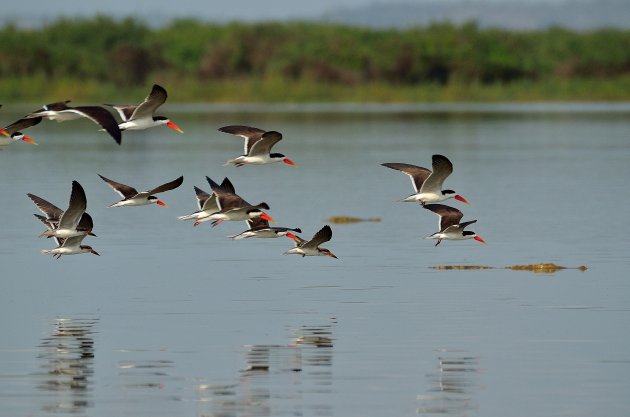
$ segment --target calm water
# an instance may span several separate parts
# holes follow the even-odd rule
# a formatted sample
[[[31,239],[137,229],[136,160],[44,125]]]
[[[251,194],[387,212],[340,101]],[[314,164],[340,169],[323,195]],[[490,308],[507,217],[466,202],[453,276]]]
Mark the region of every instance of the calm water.
[[[630,105],[557,105],[347,106],[170,106],[163,110],[187,132],[183,136],[164,128],[124,134],[122,148],[87,121],[42,124],[28,131],[41,145],[15,144],[0,153],[2,181],[0,263],[0,415],[7,416],[438,416],[630,416],[630,228],[627,215],[630,204]],[[207,190],[206,175],[218,181],[228,175],[241,195],[251,202],[267,201],[279,226],[301,227],[308,238],[332,216],[381,217],[382,223],[333,224],[333,240],[326,245],[341,259],[282,256],[291,245],[288,239],[230,241],[225,236],[243,231],[244,223],[224,223],[214,229],[175,220],[195,210],[193,184]],[[437,217],[416,205],[395,201],[412,193],[409,179],[379,163],[404,162],[428,166],[433,153],[448,155],[456,169],[445,185],[466,197],[472,204],[452,203],[477,222],[472,228],[489,243],[444,241],[438,248],[423,238],[437,230]],[[43,228],[30,214],[38,212],[25,193],[35,193],[64,208],[74,179],[85,187],[97,237],[85,240],[103,256],[69,256],[57,261],[38,253],[54,244],[38,237]],[[246,124],[283,131],[285,139],[275,147],[299,164],[234,168],[221,165],[241,152],[243,141],[215,130],[226,124]],[[184,175],[184,186],[160,196],[170,207],[105,208],[119,197],[98,178],[98,173],[143,190]],[[587,272],[570,269],[547,275],[507,270],[438,271],[429,267],[443,265],[486,265],[499,267],[550,261],[567,267],[588,266]],[[0,120],[6,125],[28,109],[0,109]]]

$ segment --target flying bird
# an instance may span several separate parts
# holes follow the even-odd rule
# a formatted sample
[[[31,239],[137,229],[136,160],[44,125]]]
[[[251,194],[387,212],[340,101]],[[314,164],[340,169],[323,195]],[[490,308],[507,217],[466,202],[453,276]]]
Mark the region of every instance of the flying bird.
[[[244,146],[244,154],[234,159],[226,161],[225,165],[242,166],[246,164],[258,164],[256,165],[268,164],[281,161],[294,167],[296,164],[284,155],[280,153],[271,153],[271,148],[282,139],[282,134],[276,131],[266,131],[253,127],[237,125],[230,125],[218,129],[219,131],[239,136],[245,139]]]
[[[409,202],[419,201],[421,205],[443,201],[452,198],[468,204],[467,200],[452,190],[442,190],[442,186],[445,179],[452,173],[453,169],[452,163],[445,156],[439,155],[432,155],[432,164],[433,172],[423,167],[402,163],[386,163],[380,164],[386,167],[400,171],[412,178],[411,179],[415,192],[416,193],[400,201]]]
[[[179,216],[178,220],[200,220],[220,211],[220,209],[217,200],[217,195],[213,192],[210,194],[195,186],[194,188],[196,196],[197,203],[199,210],[194,212],[189,215]],[[226,177],[220,187],[233,191],[233,186]]]
[[[245,221],[250,228],[236,235],[228,236],[230,238],[234,240],[238,240],[246,238],[276,238],[285,236],[289,233],[295,232],[296,233],[302,233],[301,229],[297,228],[275,227],[270,227],[269,222],[266,220],[259,217]]]
[[[294,254],[302,255],[302,257],[307,256],[328,256],[338,259],[329,249],[319,247],[321,244],[331,240],[332,236],[332,231],[329,225],[326,225],[321,229],[308,241],[300,238],[292,233],[287,233],[286,236],[294,240],[296,244],[295,247],[284,253],[285,255]]]
[[[92,217],[88,213],[84,213],[81,218],[77,226],[77,231],[81,232],[85,232],[85,235],[96,236],[92,231],[94,226]],[[44,216],[37,214],[33,215],[39,220],[50,230],[54,229],[58,227],[58,222],[51,221]],[[63,238],[55,238],[57,241]]]
[[[68,208],[59,215],[57,226],[42,233],[39,237],[52,237],[67,238],[86,235],[88,231],[82,230],[78,230],[79,223],[86,209],[87,201],[84,189],[77,181],[72,181],[72,188]],[[35,202],[32,194],[27,195]]]
[[[77,231],[85,233],[81,235],[67,238],[54,237],[58,247],[51,250],[41,250],[45,254],[51,254],[58,259],[63,255],[71,255],[89,252],[101,256],[89,246],[85,245],[80,245],[86,235],[97,236],[91,232],[94,228],[92,217],[87,213],[84,212],[77,226]],[[42,222],[46,226],[49,231],[57,228],[59,224],[59,219],[63,211],[51,203],[35,195],[29,194],[29,196],[46,216],[35,214],[33,215]]]
[[[27,195],[44,215],[34,214],[34,216],[38,219],[50,230],[58,228],[60,220],[64,212],[64,211],[53,204],[42,198],[33,194],[29,193]],[[92,232],[93,228],[93,221],[91,216],[86,212],[84,212],[81,217],[77,226],[76,230],[85,234],[93,236],[97,236]]]
[[[183,176],[180,177],[170,182],[163,184],[148,191],[139,192],[133,187],[120,183],[116,182],[98,174],[102,180],[106,182],[112,189],[124,198],[118,202],[112,204],[108,207],[137,206],[155,204],[166,207],[166,204],[153,195],[159,193],[175,189],[183,183]]]
[[[428,204],[423,207],[435,213],[439,216],[439,231],[427,237],[429,239],[437,239],[435,246],[439,245],[443,239],[448,240],[460,240],[473,239],[481,243],[486,243],[484,239],[477,235],[475,232],[464,230],[467,226],[477,222],[477,220],[475,220],[459,223],[464,214],[461,211],[453,207],[441,204]]]
[[[265,220],[274,222],[272,218],[261,210],[269,210],[270,207],[264,202],[257,205],[251,205],[235,193],[234,187],[230,181],[226,177],[221,185],[218,184],[208,177],[206,177],[216,197],[216,203],[219,209],[217,212],[206,215],[197,219],[194,224],[196,226],[205,221],[212,221],[212,226],[216,226],[224,221],[236,221],[247,220],[259,217]]]
[[[155,111],[167,100],[167,93],[165,89],[159,85],[154,84],[151,91],[144,101],[138,105],[124,105],[104,104],[115,109],[121,117],[122,121],[118,126],[121,131],[128,130],[142,130],[153,127],[164,125],[180,133],[184,133],[177,125],[164,116],[154,116]]]
[[[38,144],[31,138],[20,131],[33,126],[34,126],[40,123],[42,119],[41,117],[36,117],[34,118],[23,118],[3,128],[0,128],[0,134],[1,134],[7,137],[0,137],[0,150],[4,146],[20,140],[36,145]]]
[[[50,120],[55,120],[59,122],[74,120],[81,118],[86,118],[99,125],[120,145],[122,138],[121,132],[115,119],[110,112],[103,108],[98,106],[68,106],[71,100],[66,100],[45,105],[41,108],[27,115],[26,118],[34,118],[41,117]]]
[[[100,254],[94,250],[91,246],[85,245],[80,245],[85,237],[85,235],[80,236],[76,236],[63,239],[58,239],[58,245],[56,248],[49,250],[41,250],[42,254],[48,254],[52,255],[58,259],[63,255],[72,255],[86,253],[91,253],[100,256]]]
[[[57,227],[60,219],[64,211],[55,205],[40,197],[31,193],[27,193],[27,195],[33,202],[36,206],[45,216],[35,215],[47,225],[49,229],[53,229]]]

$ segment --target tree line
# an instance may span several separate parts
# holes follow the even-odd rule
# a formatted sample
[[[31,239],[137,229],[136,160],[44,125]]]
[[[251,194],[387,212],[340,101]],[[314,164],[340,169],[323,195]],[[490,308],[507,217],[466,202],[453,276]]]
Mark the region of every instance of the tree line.
[[[370,28],[303,22],[239,23],[222,24],[201,22],[191,19],[177,20],[164,27],[152,28],[138,19],[117,20],[104,15],[92,18],[60,19],[36,29],[26,29],[7,24],[0,31],[0,77],[44,77],[50,80],[61,79],[91,80],[110,83],[118,87],[138,86],[160,77],[188,77],[201,81],[231,80],[252,77],[263,79],[297,80],[354,85],[376,82],[399,85],[466,83],[494,84],[518,81],[581,78],[606,78],[628,76],[630,72],[630,30],[605,29],[583,32],[554,28],[537,31],[516,31],[480,28],[474,23],[459,25],[444,23],[402,30]]]

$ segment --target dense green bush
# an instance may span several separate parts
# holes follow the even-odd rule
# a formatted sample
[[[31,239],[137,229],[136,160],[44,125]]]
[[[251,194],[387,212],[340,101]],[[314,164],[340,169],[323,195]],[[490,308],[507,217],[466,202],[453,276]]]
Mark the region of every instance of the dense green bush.
[[[184,79],[198,82],[249,79],[356,86],[371,83],[396,86],[468,84],[488,85],[547,80],[566,80],[574,78],[593,78],[628,77],[630,70],[630,31],[607,29],[588,32],[578,32],[557,28],[539,31],[511,31],[499,29],[482,29],[473,23],[458,26],[444,23],[404,30],[380,30],[347,26],[300,22],[268,23],[233,23],[225,24],[203,23],[190,19],[174,21],[166,27],[152,29],[141,21],[129,18],[120,21],[103,15],[88,19],[61,19],[37,29],[24,29],[6,24],[0,31],[0,78],[15,79],[29,77],[68,81],[101,82],[120,87],[144,86],[155,79]]]

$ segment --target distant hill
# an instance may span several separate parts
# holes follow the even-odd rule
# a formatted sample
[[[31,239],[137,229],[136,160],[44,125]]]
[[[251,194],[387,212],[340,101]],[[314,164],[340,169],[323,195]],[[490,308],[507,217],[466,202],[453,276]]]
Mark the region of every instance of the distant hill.
[[[433,3],[378,3],[363,7],[339,9],[326,14],[322,18],[325,22],[330,22],[381,28],[406,28],[412,26],[423,26],[432,23],[449,21],[455,23],[475,21],[482,27],[491,27],[515,29],[540,29],[552,26],[559,26],[579,30],[585,30],[605,27],[630,28],[630,0],[599,0],[567,1],[563,3],[548,3],[544,2],[523,4],[508,2],[499,3],[480,0],[463,0],[445,3],[437,0]]]
[[[630,29],[630,0],[571,0],[557,1],[533,0],[529,1],[507,0],[374,0],[371,5],[352,7],[337,7],[324,14],[303,8],[298,12],[274,13],[274,8],[267,8],[264,13],[237,13],[232,9],[224,10],[202,7],[195,9],[190,5],[173,10],[156,7],[140,11],[140,5],[115,8],[102,2],[82,2],[81,7],[73,8],[64,3],[44,3],[40,8],[17,4],[4,10],[0,18],[0,26],[10,24],[25,28],[38,28],[61,17],[84,18],[100,14],[120,19],[127,17],[139,18],[149,26],[154,28],[167,26],[173,19],[190,18],[205,22],[225,23],[231,21],[257,22],[264,21],[289,21],[294,20],[355,25],[376,28],[406,28],[440,22],[450,22],[457,24],[474,21],[482,28],[529,29],[544,29],[551,26],[561,26],[569,29],[584,30],[607,27]]]

